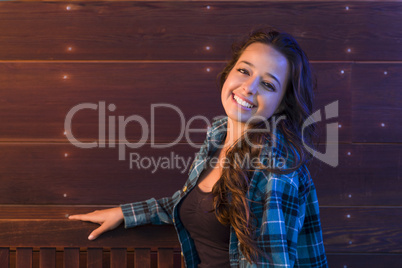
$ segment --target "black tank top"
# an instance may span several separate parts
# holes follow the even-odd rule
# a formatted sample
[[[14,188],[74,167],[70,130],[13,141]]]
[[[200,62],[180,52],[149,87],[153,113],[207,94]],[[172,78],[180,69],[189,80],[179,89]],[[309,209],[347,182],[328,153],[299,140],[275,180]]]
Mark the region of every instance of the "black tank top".
[[[201,261],[198,268],[215,268],[213,267],[223,268],[230,267],[229,252],[230,225],[224,226],[218,221],[213,210],[213,196],[211,192],[203,192],[197,184],[182,200],[179,205],[179,216],[184,226],[194,241],[198,255]]]

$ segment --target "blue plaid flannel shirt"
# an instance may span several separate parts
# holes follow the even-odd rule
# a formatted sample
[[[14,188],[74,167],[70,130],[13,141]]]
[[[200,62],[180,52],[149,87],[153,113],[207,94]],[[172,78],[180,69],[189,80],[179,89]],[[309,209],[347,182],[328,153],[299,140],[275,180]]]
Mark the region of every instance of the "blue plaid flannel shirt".
[[[264,170],[257,170],[252,177],[247,195],[248,200],[254,200],[248,204],[258,221],[257,230],[257,244],[264,252],[268,253],[268,257],[260,257],[257,263],[250,264],[245,258],[239,248],[239,242],[232,226],[230,234],[229,257],[231,267],[275,267],[279,268],[298,267],[328,267],[323,242],[316,191],[312,182],[309,178],[307,167],[303,166],[298,170],[288,174],[273,174]],[[125,227],[129,228],[146,224],[173,224],[177,231],[186,267],[196,268],[200,262],[193,239],[180,221],[177,204],[196,184],[198,177],[205,167],[208,157],[212,156],[216,150],[218,145],[222,143],[226,134],[227,117],[214,122],[208,132],[206,139],[189,170],[189,177],[182,189],[175,192],[172,197],[167,197],[157,200],[153,198],[143,201],[121,205],[124,216]],[[286,145],[282,135],[276,130],[276,146],[264,147],[261,158],[265,158],[269,154],[277,158],[281,156],[288,159],[284,149]],[[265,163],[266,159],[260,159]]]

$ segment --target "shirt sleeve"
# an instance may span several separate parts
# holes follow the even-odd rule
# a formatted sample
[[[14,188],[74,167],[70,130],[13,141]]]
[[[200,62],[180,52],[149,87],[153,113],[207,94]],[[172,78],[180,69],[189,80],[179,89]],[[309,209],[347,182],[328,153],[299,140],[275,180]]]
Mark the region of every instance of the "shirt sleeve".
[[[294,267],[297,251],[297,241],[298,233],[300,229],[298,188],[291,184],[289,180],[285,180],[282,175],[268,176],[264,174],[266,181],[266,195],[264,201],[264,208],[259,236],[257,240],[257,245],[266,255],[260,257],[257,263],[257,267],[276,267],[287,268]]]
[[[299,170],[289,174],[275,175],[277,174],[264,174],[266,182],[266,194],[264,200],[264,208],[260,230],[257,242],[258,247],[266,253],[265,257],[261,255],[256,267],[279,267],[283,268],[300,267],[327,267],[326,259],[323,245],[321,227],[318,212],[318,202],[310,203],[310,198],[316,199],[315,191],[314,187],[310,181],[308,175]]]
[[[151,198],[147,200],[143,201],[126,204],[121,205],[122,210],[124,216],[125,228],[129,228],[141,225],[148,224],[162,225],[163,224],[173,224],[173,210],[174,206],[178,199],[181,191],[180,191],[175,192],[172,197],[167,197],[156,200],[155,198]]]

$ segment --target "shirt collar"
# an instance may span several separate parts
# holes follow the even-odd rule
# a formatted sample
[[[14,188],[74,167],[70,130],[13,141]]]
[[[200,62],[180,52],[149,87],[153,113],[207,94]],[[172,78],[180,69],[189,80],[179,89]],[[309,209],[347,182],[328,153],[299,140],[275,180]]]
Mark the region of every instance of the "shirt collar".
[[[223,143],[226,136],[227,128],[228,116],[216,120],[213,122],[207,133],[207,144],[206,153],[210,154],[215,152],[216,148]],[[285,139],[283,134],[280,130],[276,128],[274,134],[274,138],[271,143],[268,139],[264,145],[260,156],[266,157],[271,156],[269,157],[274,157],[283,154],[284,149],[285,145]]]

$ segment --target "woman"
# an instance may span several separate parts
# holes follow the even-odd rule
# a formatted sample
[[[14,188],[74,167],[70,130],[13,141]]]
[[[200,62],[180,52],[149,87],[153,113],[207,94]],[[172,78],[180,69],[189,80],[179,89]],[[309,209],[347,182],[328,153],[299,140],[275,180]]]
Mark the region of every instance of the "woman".
[[[303,142],[310,146],[315,127],[309,126],[303,130],[303,140],[301,127],[312,111],[313,82],[308,58],[291,35],[269,28],[252,32],[242,44],[234,48],[232,59],[220,75],[221,100],[227,116],[214,122],[208,132],[207,137],[189,172],[189,177],[183,188],[170,197],[157,200],[153,198],[145,201],[122,205],[120,207],[69,217],[75,219],[94,222],[102,225],[90,234],[89,239],[94,239],[104,232],[115,228],[124,221],[127,228],[145,224],[174,224],[178,234],[187,267],[328,267],[323,243],[316,192],[305,163],[311,158],[303,146]]]

